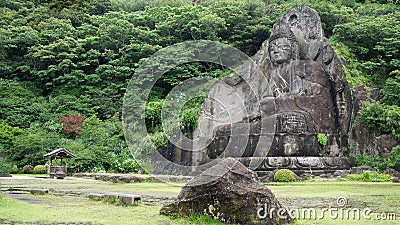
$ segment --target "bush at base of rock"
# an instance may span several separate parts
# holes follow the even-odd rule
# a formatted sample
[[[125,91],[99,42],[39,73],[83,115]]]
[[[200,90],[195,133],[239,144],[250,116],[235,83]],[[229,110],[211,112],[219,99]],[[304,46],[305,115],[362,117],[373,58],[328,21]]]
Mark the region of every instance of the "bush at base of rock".
[[[34,167],[30,165],[27,165],[22,168],[22,172],[25,174],[31,174],[33,171]]]
[[[365,171],[361,174],[350,174],[345,177],[349,180],[355,181],[372,182],[391,182],[393,177],[389,174],[371,173],[369,170]]]
[[[281,169],[277,171],[274,176],[274,181],[279,182],[288,182],[295,181],[295,175],[291,170],[285,169]]]
[[[47,168],[43,165],[38,165],[34,167],[33,172],[35,174],[47,174]]]
[[[18,174],[19,173],[19,169],[18,169],[17,165],[12,165],[11,169],[11,173],[14,174]]]

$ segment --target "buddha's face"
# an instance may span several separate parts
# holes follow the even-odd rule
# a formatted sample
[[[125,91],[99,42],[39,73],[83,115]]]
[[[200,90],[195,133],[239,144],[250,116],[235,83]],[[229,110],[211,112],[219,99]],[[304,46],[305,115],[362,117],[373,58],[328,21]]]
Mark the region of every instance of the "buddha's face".
[[[289,62],[291,54],[291,42],[286,38],[278,38],[269,43],[269,52],[271,59],[273,63],[280,64],[285,62]]]

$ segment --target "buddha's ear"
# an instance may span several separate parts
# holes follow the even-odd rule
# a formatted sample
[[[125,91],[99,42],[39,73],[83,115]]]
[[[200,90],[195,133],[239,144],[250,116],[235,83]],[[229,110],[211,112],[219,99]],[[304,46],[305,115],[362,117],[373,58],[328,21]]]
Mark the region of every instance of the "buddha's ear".
[[[293,42],[292,45],[291,59],[294,60],[299,60],[300,57],[299,46],[298,42]]]

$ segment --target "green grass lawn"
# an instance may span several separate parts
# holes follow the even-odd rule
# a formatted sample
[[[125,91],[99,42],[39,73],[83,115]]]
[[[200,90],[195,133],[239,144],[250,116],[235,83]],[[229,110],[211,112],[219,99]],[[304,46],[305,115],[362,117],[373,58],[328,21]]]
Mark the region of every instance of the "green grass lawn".
[[[61,180],[42,179],[18,176],[11,179],[0,179],[3,191],[9,188],[49,188],[54,194],[43,196],[28,196],[42,200],[40,204],[33,204],[3,196],[0,200],[0,218],[18,221],[27,221],[82,222],[89,222],[105,224],[150,224],[154,225],[183,224],[221,224],[206,218],[193,217],[188,219],[175,219],[159,215],[159,210],[165,202],[171,201],[180,191],[182,183],[169,184],[161,183],[116,183],[83,179]],[[358,208],[362,210],[367,207],[371,209],[371,218],[382,213],[396,213],[397,221],[381,220],[370,220],[364,219],[358,220],[330,219],[328,214],[321,220],[297,220],[294,224],[372,224],[377,225],[382,224],[398,224],[400,220],[400,184],[388,183],[372,183],[348,181],[324,180],[311,181],[288,183],[270,183],[266,184],[283,204],[292,209],[315,208],[317,213],[324,208],[337,207],[336,199],[341,196],[346,198],[348,203],[344,208]],[[87,199],[87,194],[94,192],[104,193],[110,191],[124,193],[140,194],[145,199],[155,199],[151,204],[145,201],[138,206],[127,207],[114,205],[99,201],[92,201]]]
[[[325,214],[325,217],[321,220],[298,220],[296,224],[347,224],[351,225],[354,224],[373,225],[399,224],[400,220],[400,185],[388,182],[382,183],[364,182],[325,180],[319,180],[315,181],[311,181],[288,183],[273,183],[267,184],[280,201],[286,203],[285,205],[293,209],[316,208],[317,215],[321,215],[320,210],[324,208],[352,209],[358,209],[361,211],[366,208],[372,209],[370,214],[371,219],[363,218],[362,213],[360,220],[346,219],[340,219],[339,213],[337,219],[330,219],[329,214]],[[395,212],[397,220],[376,220],[377,216],[382,215],[388,215]],[[338,207],[336,200],[340,197],[344,197],[348,200],[345,207]],[[345,218],[345,214],[341,217]]]
[[[163,225],[172,224],[182,225],[189,224],[204,224],[204,220],[209,224],[223,224],[218,221],[214,221],[208,218],[201,218],[175,219],[159,215],[160,206],[148,206],[141,204],[138,206],[132,206],[126,207],[109,204],[99,201],[92,201],[78,197],[55,196],[49,195],[47,196],[33,196],[42,200],[42,204],[32,204],[9,198],[4,198],[0,199],[0,218],[8,219],[17,221],[32,222],[38,221],[61,222],[89,222],[101,224],[119,225],[126,224],[150,225],[163,224]]]

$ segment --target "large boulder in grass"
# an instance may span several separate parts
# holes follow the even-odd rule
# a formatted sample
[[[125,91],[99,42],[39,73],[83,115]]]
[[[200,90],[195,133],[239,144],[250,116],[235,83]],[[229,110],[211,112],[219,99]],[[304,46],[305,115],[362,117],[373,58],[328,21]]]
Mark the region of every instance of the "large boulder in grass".
[[[281,205],[272,192],[260,182],[255,172],[252,171],[235,159],[231,158],[227,158],[222,160],[214,166],[208,169],[188,182],[182,189],[177,198],[173,203],[163,206],[159,213],[163,215],[179,217],[187,217],[191,215],[207,215],[226,223],[253,224],[266,224],[270,225],[285,224],[293,221],[285,207]],[[279,210],[279,216],[276,214]]]

